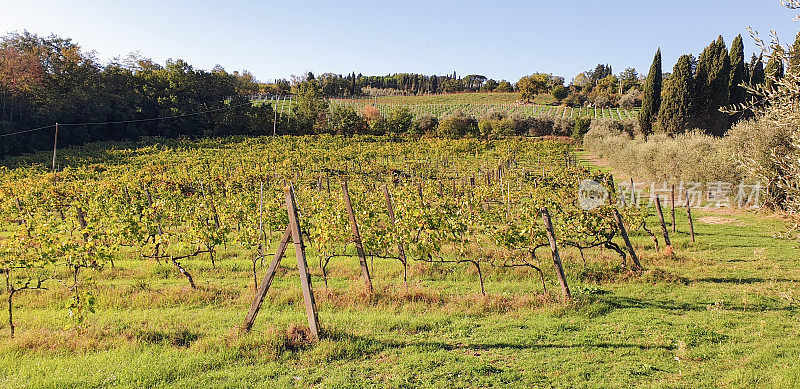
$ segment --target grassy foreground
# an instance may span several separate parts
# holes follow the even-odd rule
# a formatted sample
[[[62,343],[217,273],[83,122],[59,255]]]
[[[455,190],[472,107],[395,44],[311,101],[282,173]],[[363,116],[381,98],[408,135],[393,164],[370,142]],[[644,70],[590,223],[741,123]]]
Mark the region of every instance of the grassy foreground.
[[[783,227],[780,219],[746,212],[697,212],[697,218],[713,216],[696,223],[698,243],[689,243],[682,211],[678,215],[678,234],[673,237],[677,257],[668,258],[655,254],[649,237],[634,237],[647,270],[640,278],[624,272],[610,252],[591,251],[584,266],[576,252],[565,252],[566,271],[578,300],[569,304],[541,296],[541,286],[532,272],[488,270],[486,298],[479,294],[475,275],[466,267],[413,267],[408,287],[402,286],[399,264],[376,260],[373,269],[377,293],[370,297],[359,287],[357,260],[345,259],[335,264],[329,290],[314,276],[321,322],[327,335],[313,346],[304,341],[305,319],[293,255],[286,258],[252,333],[241,336],[235,329],[243,318],[253,292],[248,260],[229,251],[213,270],[206,259],[188,261],[202,290],[194,291],[169,266],[136,260],[118,261],[116,269],[106,269],[97,276],[97,311],[82,329],[68,328],[60,290],[19,294],[17,311],[18,337],[0,342],[0,384],[4,387],[204,387],[291,386],[348,387],[377,386],[399,387],[576,386],[761,386],[788,387],[800,384],[800,289],[800,273],[794,244],[770,236]],[[549,266],[548,291],[558,291]],[[0,329],[7,336],[6,323]]]

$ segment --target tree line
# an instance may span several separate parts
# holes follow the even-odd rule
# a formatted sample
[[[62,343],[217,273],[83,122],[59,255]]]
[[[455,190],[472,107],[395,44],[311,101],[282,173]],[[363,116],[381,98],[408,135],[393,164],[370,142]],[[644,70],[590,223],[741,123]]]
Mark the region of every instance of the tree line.
[[[643,88],[642,107],[639,116],[639,121],[644,133],[660,132],[670,134],[680,134],[692,129],[700,129],[712,135],[721,136],[738,120],[752,116],[751,109],[759,104],[749,91],[761,88],[772,89],[775,82],[783,77],[785,62],[780,55],[770,55],[765,66],[763,55],[752,56],[749,62],[745,61],[742,37],[738,34],[728,51],[722,36],[711,42],[696,59],[692,54],[682,55],[665,78],[662,69],[660,48],[656,53]],[[788,66],[797,66],[800,57],[789,54]],[[800,33],[791,49],[792,53],[800,50]],[[727,107],[739,112],[734,114],[725,112]]]
[[[346,75],[330,73],[324,73],[316,76],[310,72],[300,77],[295,77],[293,84],[313,79],[317,80],[324,96],[333,97],[376,95],[411,95],[434,94],[468,92],[514,92],[513,84],[505,80],[494,80],[482,75],[472,74],[461,77],[456,73],[445,75],[428,75],[412,73],[398,73],[386,75],[375,75],[369,76],[353,72]],[[262,92],[276,94],[286,94],[290,92],[290,82],[286,80],[277,80],[274,84],[262,85]]]
[[[101,65],[91,52],[86,52],[72,40],[53,36],[43,37],[24,32],[6,35],[0,39],[0,136],[58,123],[64,124],[59,128],[58,139],[59,146],[75,145],[93,141],[134,139],[141,136],[190,137],[271,133],[274,114],[270,105],[251,106],[248,96],[258,91],[258,83],[248,71],[229,73],[219,65],[209,71],[196,69],[183,60],[168,60],[163,66],[136,54]],[[0,158],[25,152],[53,147],[55,129],[48,129],[0,138]],[[114,122],[102,125],[71,125],[81,123],[99,123]],[[171,117],[164,120],[140,121],[160,117]]]

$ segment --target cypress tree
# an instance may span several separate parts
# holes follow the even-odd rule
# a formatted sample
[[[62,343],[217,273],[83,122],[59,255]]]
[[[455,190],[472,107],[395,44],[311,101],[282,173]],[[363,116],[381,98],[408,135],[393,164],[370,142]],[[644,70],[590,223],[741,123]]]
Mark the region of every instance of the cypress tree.
[[[650,133],[652,128],[652,124],[658,113],[661,101],[662,74],[661,55],[660,47],[658,49],[653,60],[652,64],[644,85],[644,94],[641,109],[638,118],[642,131],[646,134]]]
[[[789,71],[793,74],[798,74],[798,71],[800,71],[800,32],[797,33],[796,39],[794,43],[791,47],[789,55]]]
[[[733,42],[730,51],[730,65],[731,67],[729,85],[730,85],[730,92],[729,104],[738,106],[745,103],[747,95],[747,91],[742,87],[740,85],[749,81],[749,77],[747,73],[747,68],[744,59],[744,48],[741,35],[738,35]]]
[[[781,49],[776,49],[772,54],[765,68],[765,87],[768,89],[776,89],[776,82],[783,78],[784,72],[784,67],[782,57],[783,57]]]
[[[356,77],[355,72],[352,72],[351,77],[350,94],[351,96],[355,95],[356,85]]]
[[[730,92],[729,80],[730,76],[730,59],[723,39],[720,35],[718,39],[705,48],[698,61],[695,77],[695,119],[697,127],[705,130],[712,135],[723,135],[728,127],[727,114],[720,112],[719,108],[728,105]]]
[[[660,107],[655,128],[660,131],[670,134],[684,133],[691,125],[694,88],[694,80],[692,72],[692,58],[688,55],[683,55],[678,60],[669,79],[667,81],[665,87],[665,95]]]
[[[758,55],[760,56],[756,58],[754,54],[751,63],[752,61],[750,80],[750,85],[753,86],[764,84],[765,80],[765,73],[763,63],[763,55]]]

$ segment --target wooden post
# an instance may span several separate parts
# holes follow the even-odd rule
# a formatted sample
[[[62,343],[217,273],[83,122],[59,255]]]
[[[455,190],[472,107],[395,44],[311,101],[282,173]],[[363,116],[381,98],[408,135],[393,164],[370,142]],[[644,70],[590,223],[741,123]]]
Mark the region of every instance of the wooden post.
[[[549,241],[556,270],[560,285],[565,298],[572,299],[571,295],[564,272],[560,257],[554,232],[550,216],[547,208],[542,208],[541,211]]]
[[[657,211],[659,218],[666,247],[667,246],[672,246],[669,238],[668,232],[663,214],[659,195],[656,195],[656,205]]]
[[[671,185],[671,210],[672,228],[672,232],[676,234],[676,230],[675,209],[675,189],[674,185],[675,184]]]
[[[56,161],[57,139],[58,139],[58,123],[55,123],[54,142],[53,154],[52,163],[52,170],[55,171],[56,167],[55,163]]]
[[[76,210],[76,217],[79,224],[79,226],[81,230],[85,230],[87,226],[87,223],[85,218],[85,214],[81,207],[77,205]],[[88,242],[88,233],[84,232],[83,234],[83,238],[85,242]]]
[[[278,115],[277,112],[279,97],[276,97],[274,109],[273,131],[273,135],[272,133],[273,139],[276,135],[276,128]]]
[[[277,248],[272,262],[271,262],[262,282],[259,286],[255,297],[248,312],[244,322],[240,328],[245,332],[250,331],[264,299],[274,278],[279,263],[284,254],[292,233],[291,229],[287,226],[283,236]]]
[[[636,202],[635,193],[635,188],[633,179],[631,176],[630,180],[631,188],[631,206],[637,206]]]
[[[351,229],[359,260],[363,279],[367,286],[369,291],[372,292],[373,288],[369,271],[367,264],[359,230],[353,209],[346,180],[342,180],[342,191],[344,200],[350,221]]]
[[[389,219],[392,225],[395,226],[396,220],[394,211],[392,198],[390,194],[386,185],[383,185],[382,187],[385,198]],[[398,250],[398,254],[402,263],[404,267],[404,282],[407,282],[407,262],[403,244],[401,240],[398,239],[397,246]]]
[[[317,309],[315,303],[312,286],[305,255],[304,246],[301,233],[295,200],[294,192],[291,186],[284,188],[289,218],[289,226],[293,240],[299,270],[304,301],[307,313],[310,332],[313,338],[319,339],[319,326],[317,314]]]
[[[635,267],[637,270],[641,270],[642,268],[637,255],[630,240],[625,227],[621,216],[617,209],[613,207],[614,216],[617,222],[620,233],[623,239],[630,254]]]
[[[688,194],[686,197],[686,203],[687,215],[689,223],[690,229],[690,233],[692,242],[695,242],[695,235],[693,226],[693,222],[691,212],[690,200]]]

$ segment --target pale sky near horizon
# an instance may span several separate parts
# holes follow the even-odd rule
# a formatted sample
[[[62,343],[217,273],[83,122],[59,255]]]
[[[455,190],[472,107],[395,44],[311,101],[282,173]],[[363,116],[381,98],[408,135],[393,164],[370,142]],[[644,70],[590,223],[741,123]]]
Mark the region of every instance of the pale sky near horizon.
[[[617,74],[627,67],[634,67],[641,73],[647,73],[655,50],[661,46],[664,72],[669,72],[679,56],[690,52],[697,56],[708,43],[722,34],[728,47],[738,33],[744,37],[746,57],[757,50],[745,29],[752,25],[765,39],[774,28],[785,44],[793,42],[800,23],[791,21],[795,13],[779,5],[777,0],[682,0],[666,2],[644,1],[417,1],[394,2],[343,0],[331,1],[160,1],[144,0],[123,2],[34,0],[22,1],[0,0],[0,34],[23,30],[42,35],[54,34],[74,39],[85,50],[94,50],[102,62],[135,51],[162,64],[167,58],[183,59],[197,68],[208,69],[219,63],[229,71],[248,69],[262,82],[308,71],[376,75],[404,72],[431,74],[481,74],[491,78],[515,81],[524,75],[539,72],[561,74],[568,82],[577,74],[601,63],[609,63]]]

